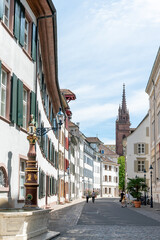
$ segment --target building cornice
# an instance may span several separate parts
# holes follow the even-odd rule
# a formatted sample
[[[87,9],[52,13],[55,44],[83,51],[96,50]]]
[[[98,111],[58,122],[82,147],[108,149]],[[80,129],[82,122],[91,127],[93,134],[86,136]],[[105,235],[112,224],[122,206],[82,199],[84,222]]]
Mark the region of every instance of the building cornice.
[[[158,69],[160,65],[160,48],[159,48],[154,62],[151,72],[147,85],[145,90],[148,95],[151,95],[151,92],[153,88],[153,80],[155,85],[156,83],[156,79],[157,79],[156,77]]]
[[[55,115],[59,110],[60,105],[63,109],[63,104],[62,102],[58,79],[58,66],[57,45],[57,29],[56,14],[56,10],[51,0],[43,0],[39,1],[27,0],[28,3],[35,16],[37,19],[43,16],[53,15],[53,17],[40,19],[38,24],[39,26],[39,37],[41,46],[41,50],[45,80],[47,88],[47,90],[53,105],[53,109],[55,110]]]

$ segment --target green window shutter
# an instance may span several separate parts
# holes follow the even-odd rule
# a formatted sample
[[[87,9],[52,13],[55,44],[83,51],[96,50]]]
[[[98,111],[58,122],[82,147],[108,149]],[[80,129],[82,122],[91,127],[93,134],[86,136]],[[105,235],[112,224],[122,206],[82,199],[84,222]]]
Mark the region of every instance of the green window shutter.
[[[52,192],[52,177],[50,177],[50,195],[54,194]]]
[[[52,126],[53,120],[53,115],[52,114],[53,110],[52,103],[51,103],[50,116],[50,121]]]
[[[36,94],[32,91],[31,90],[30,99],[31,103],[30,108],[30,114],[33,114],[34,115],[34,119],[35,119],[36,105]]]
[[[32,48],[31,55],[33,60],[36,61],[36,50],[37,40],[36,27],[34,23],[32,23]]]
[[[1,0],[0,3],[0,19],[4,18],[3,17],[3,7],[4,1]]]
[[[41,169],[39,167],[39,200],[41,197]]]
[[[0,62],[0,91],[1,89],[1,60]]]
[[[51,162],[52,160],[52,143],[50,139],[49,144],[50,144],[49,147],[49,158]]]
[[[19,40],[20,32],[20,2],[19,0],[15,0],[14,9],[14,35],[17,40]]]
[[[13,72],[13,75],[11,85],[11,107],[10,118],[11,122],[16,123],[17,123],[17,77]]]
[[[46,157],[48,160],[48,135],[46,135]]]
[[[20,37],[19,41],[22,46],[24,46],[24,42],[25,28],[25,9],[23,5],[21,3],[20,5]]]
[[[19,126],[23,126],[23,83],[22,81],[18,79],[17,82],[17,125]]]

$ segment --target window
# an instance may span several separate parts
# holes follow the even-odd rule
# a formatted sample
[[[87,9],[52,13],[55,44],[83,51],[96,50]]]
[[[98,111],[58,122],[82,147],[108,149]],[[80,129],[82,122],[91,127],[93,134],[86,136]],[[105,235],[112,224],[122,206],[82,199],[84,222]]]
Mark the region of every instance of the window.
[[[107,165],[105,165],[105,170],[107,170]]]
[[[109,176],[109,182],[113,181],[112,180],[111,176]]]
[[[107,194],[107,188],[105,188],[105,194]]]
[[[111,188],[109,188],[109,194],[111,194]]]
[[[24,185],[25,181],[25,170],[26,164],[25,160],[21,160],[20,163],[20,184],[19,188],[20,186],[19,193],[19,197],[20,199],[24,199],[25,197],[25,189]]]
[[[25,24],[24,37],[24,48],[28,53],[28,46],[29,32],[29,23],[27,19],[25,17]]]
[[[23,91],[23,128],[25,128],[26,130],[27,126],[27,92],[24,88]]]
[[[113,170],[112,169],[111,165],[110,167],[109,165],[109,171]]]
[[[6,100],[7,84],[7,74],[2,68],[1,75],[1,82],[0,80],[1,84],[1,88],[0,99],[0,115],[4,117],[6,116]]]
[[[10,0],[4,0],[4,8],[3,13],[4,11],[3,20],[4,24],[8,27],[9,27],[9,22],[10,8]]]
[[[142,144],[138,144],[138,154],[145,154],[145,144],[141,143]]]
[[[0,169],[0,187],[5,187],[5,176],[3,171],[1,167]]]
[[[138,161],[138,170],[139,172],[143,172],[145,168],[145,161]]]
[[[105,174],[105,182],[107,182],[107,176]]]

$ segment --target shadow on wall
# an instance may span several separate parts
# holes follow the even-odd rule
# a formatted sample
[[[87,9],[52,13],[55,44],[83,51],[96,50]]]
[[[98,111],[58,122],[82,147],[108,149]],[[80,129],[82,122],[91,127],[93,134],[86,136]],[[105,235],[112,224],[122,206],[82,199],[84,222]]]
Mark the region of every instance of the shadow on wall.
[[[7,166],[8,176],[4,176],[6,177],[5,181],[6,179],[6,184],[9,188],[9,191],[7,192],[1,192],[0,203],[0,208],[10,208],[14,207],[14,202],[16,201],[12,199],[11,196],[11,182],[12,166],[12,155],[13,155],[11,151],[9,151],[8,154],[8,162]]]

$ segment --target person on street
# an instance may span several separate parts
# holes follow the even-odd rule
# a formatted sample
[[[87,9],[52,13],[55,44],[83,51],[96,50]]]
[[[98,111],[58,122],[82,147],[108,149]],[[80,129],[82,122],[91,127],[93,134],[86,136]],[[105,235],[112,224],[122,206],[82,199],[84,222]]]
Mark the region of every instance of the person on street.
[[[121,203],[122,208],[123,207],[127,207],[127,203],[125,195],[124,195],[122,200]]]
[[[120,203],[121,202],[122,204],[123,195],[124,197],[124,192],[122,190],[121,195]]]
[[[89,195],[90,194],[86,193],[86,201],[88,204]]]
[[[95,200],[95,193],[93,189],[92,196],[92,201],[94,204]]]

